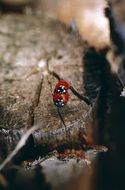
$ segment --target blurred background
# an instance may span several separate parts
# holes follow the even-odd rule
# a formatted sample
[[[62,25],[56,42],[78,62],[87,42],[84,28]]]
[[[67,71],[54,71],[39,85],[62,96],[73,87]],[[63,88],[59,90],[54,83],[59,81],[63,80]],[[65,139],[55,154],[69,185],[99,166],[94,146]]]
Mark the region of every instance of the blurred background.
[[[104,0],[93,0],[95,1],[89,0],[37,0],[0,0],[0,4],[1,12],[12,12],[30,14],[40,14],[45,13],[51,17],[57,19],[68,26],[71,26],[75,31],[77,30],[84,39],[88,41],[91,45],[96,47],[98,49],[105,47],[109,42],[109,36],[107,20],[105,18],[103,14],[103,10],[106,5],[106,1]],[[104,29],[105,27],[105,31],[104,33]]]

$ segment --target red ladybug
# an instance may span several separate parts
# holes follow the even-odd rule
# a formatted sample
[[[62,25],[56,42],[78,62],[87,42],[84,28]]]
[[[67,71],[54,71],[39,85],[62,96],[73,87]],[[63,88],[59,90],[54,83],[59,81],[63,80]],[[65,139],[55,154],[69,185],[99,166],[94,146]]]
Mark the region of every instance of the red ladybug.
[[[62,107],[67,104],[68,101],[70,96],[69,93],[63,94],[58,93],[60,94],[56,93],[55,93],[53,94],[53,98],[54,104],[58,107]]]
[[[53,97],[54,104],[58,107],[62,107],[67,104],[67,103],[69,99],[70,95],[68,91],[69,90],[71,90],[73,94],[79,98],[80,99],[84,101],[89,105],[91,105],[91,103],[89,99],[85,96],[83,96],[76,91],[71,85],[64,80],[60,80],[55,86]]]
[[[70,96],[68,92],[68,91],[70,87],[70,86],[65,80],[61,80],[56,84],[54,92],[53,97],[54,104],[58,107],[62,107],[67,104],[68,100],[69,100],[69,96]]]
[[[64,80],[60,80],[56,85],[55,87],[54,94],[56,93],[59,94],[67,94],[70,87],[70,85]]]

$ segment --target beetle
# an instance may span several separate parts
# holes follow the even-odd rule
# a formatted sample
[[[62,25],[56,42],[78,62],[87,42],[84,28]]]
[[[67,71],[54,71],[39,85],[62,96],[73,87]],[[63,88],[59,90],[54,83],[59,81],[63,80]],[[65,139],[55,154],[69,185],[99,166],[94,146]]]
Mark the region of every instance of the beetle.
[[[64,80],[61,80],[56,84],[55,88],[54,93],[61,94],[67,94],[70,87],[69,83]]]
[[[70,96],[69,93],[63,94],[58,93],[60,94],[56,93],[54,93],[53,96],[53,100],[54,104],[58,107],[62,107],[67,104],[68,101]]]
[[[67,104],[68,101],[70,97],[69,90],[71,90],[75,96],[76,96],[80,99],[84,101],[89,105],[91,104],[90,100],[87,97],[83,96],[76,91],[68,82],[62,79],[60,79],[58,83],[55,86],[54,92],[53,95],[53,100],[54,104],[58,107],[62,107]]]
[[[70,88],[69,82],[68,84],[65,80],[60,80],[55,86],[53,97],[53,101],[56,106],[58,107],[62,107],[67,104],[67,103],[69,99],[70,95],[68,91]]]

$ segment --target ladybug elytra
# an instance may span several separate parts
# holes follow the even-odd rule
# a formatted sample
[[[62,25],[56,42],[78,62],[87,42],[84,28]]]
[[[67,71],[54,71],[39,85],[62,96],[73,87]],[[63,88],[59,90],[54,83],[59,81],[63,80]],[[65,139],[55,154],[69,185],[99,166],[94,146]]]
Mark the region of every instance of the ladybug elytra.
[[[70,89],[74,95],[78,97],[80,99],[86,102],[86,104],[91,105],[91,101],[85,96],[83,96],[76,91],[70,84],[65,81],[66,80],[61,79],[55,86],[53,97],[54,104],[58,107],[62,107],[67,104],[67,103],[69,99],[70,95],[68,91]]]
[[[70,86],[65,80],[61,80],[56,84],[55,88],[54,93],[61,94],[67,94],[68,92],[68,88],[69,90]]]
[[[56,85],[54,91],[53,98],[54,104],[58,107],[62,107],[67,104],[68,100],[69,100],[69,96],[70,96],[68,92],[68,91],[70,87],[70,85],[64,80],[60,80]]]
[[[55,93],[54,95],[53,93],[53,98],[54,104],[58,107],[62,107],[67,104],[67,103],[69,99],[69,95],[70,97],[69,93],[65,94],[61,94]]]

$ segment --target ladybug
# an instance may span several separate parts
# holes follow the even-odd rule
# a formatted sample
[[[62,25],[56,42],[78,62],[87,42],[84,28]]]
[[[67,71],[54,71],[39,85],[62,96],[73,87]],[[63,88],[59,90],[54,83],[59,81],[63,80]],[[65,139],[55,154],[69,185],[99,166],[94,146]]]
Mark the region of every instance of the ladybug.
[[[70,85],[64,80],[60,80],[56,85],[54,91],[53,98],[54,104],[58,107],[62,107],[67,104],[67,103],[69,99],[69,95],[70,97],[68,90],[70,89]]]
[[[84,101],[89,105],[91,104],[90,100],[87,97],[83,96],[80,94],[70,85],[65,80],[61,79],[55,86],[53,97],[54,104],[58,107],[62,107],[67,104],[67,103],[69,99],[70,95],[68,91],[69,90],[71,90],[73,94],[79,98],[80,99]]]
[[[59,93],[54,93],[53,96],[53,100],[54,104],[58,107],[62,107],[67,104],[67,103],[69,99],[69,95],[70,97],[69,93],[64,94],[62,93],[63,94]]]
[[[55,87],[54,94],[67,94],[70,87],[70,85],[64,80],[60,80],[56,85]]]
[[[60,108],[66,105],[70,97],[70,95],[68,91],[71,90],[75,96],[76,96],[80,99],[85,101],[88,104],[90,104],[90,102],[87,97],[81,95],[71,86],[66,81],[62,79],[60,81],[60,79],[57,74],[54,73],[55,77],[56,76],[59,81],[55,86],[54,92],[53,95],[53,101],[55,105],[56,105],[58,109],[57,108],[59,116],[64,126],[65,127],[66,127],[65,123],[62,116],[61,117]]]

